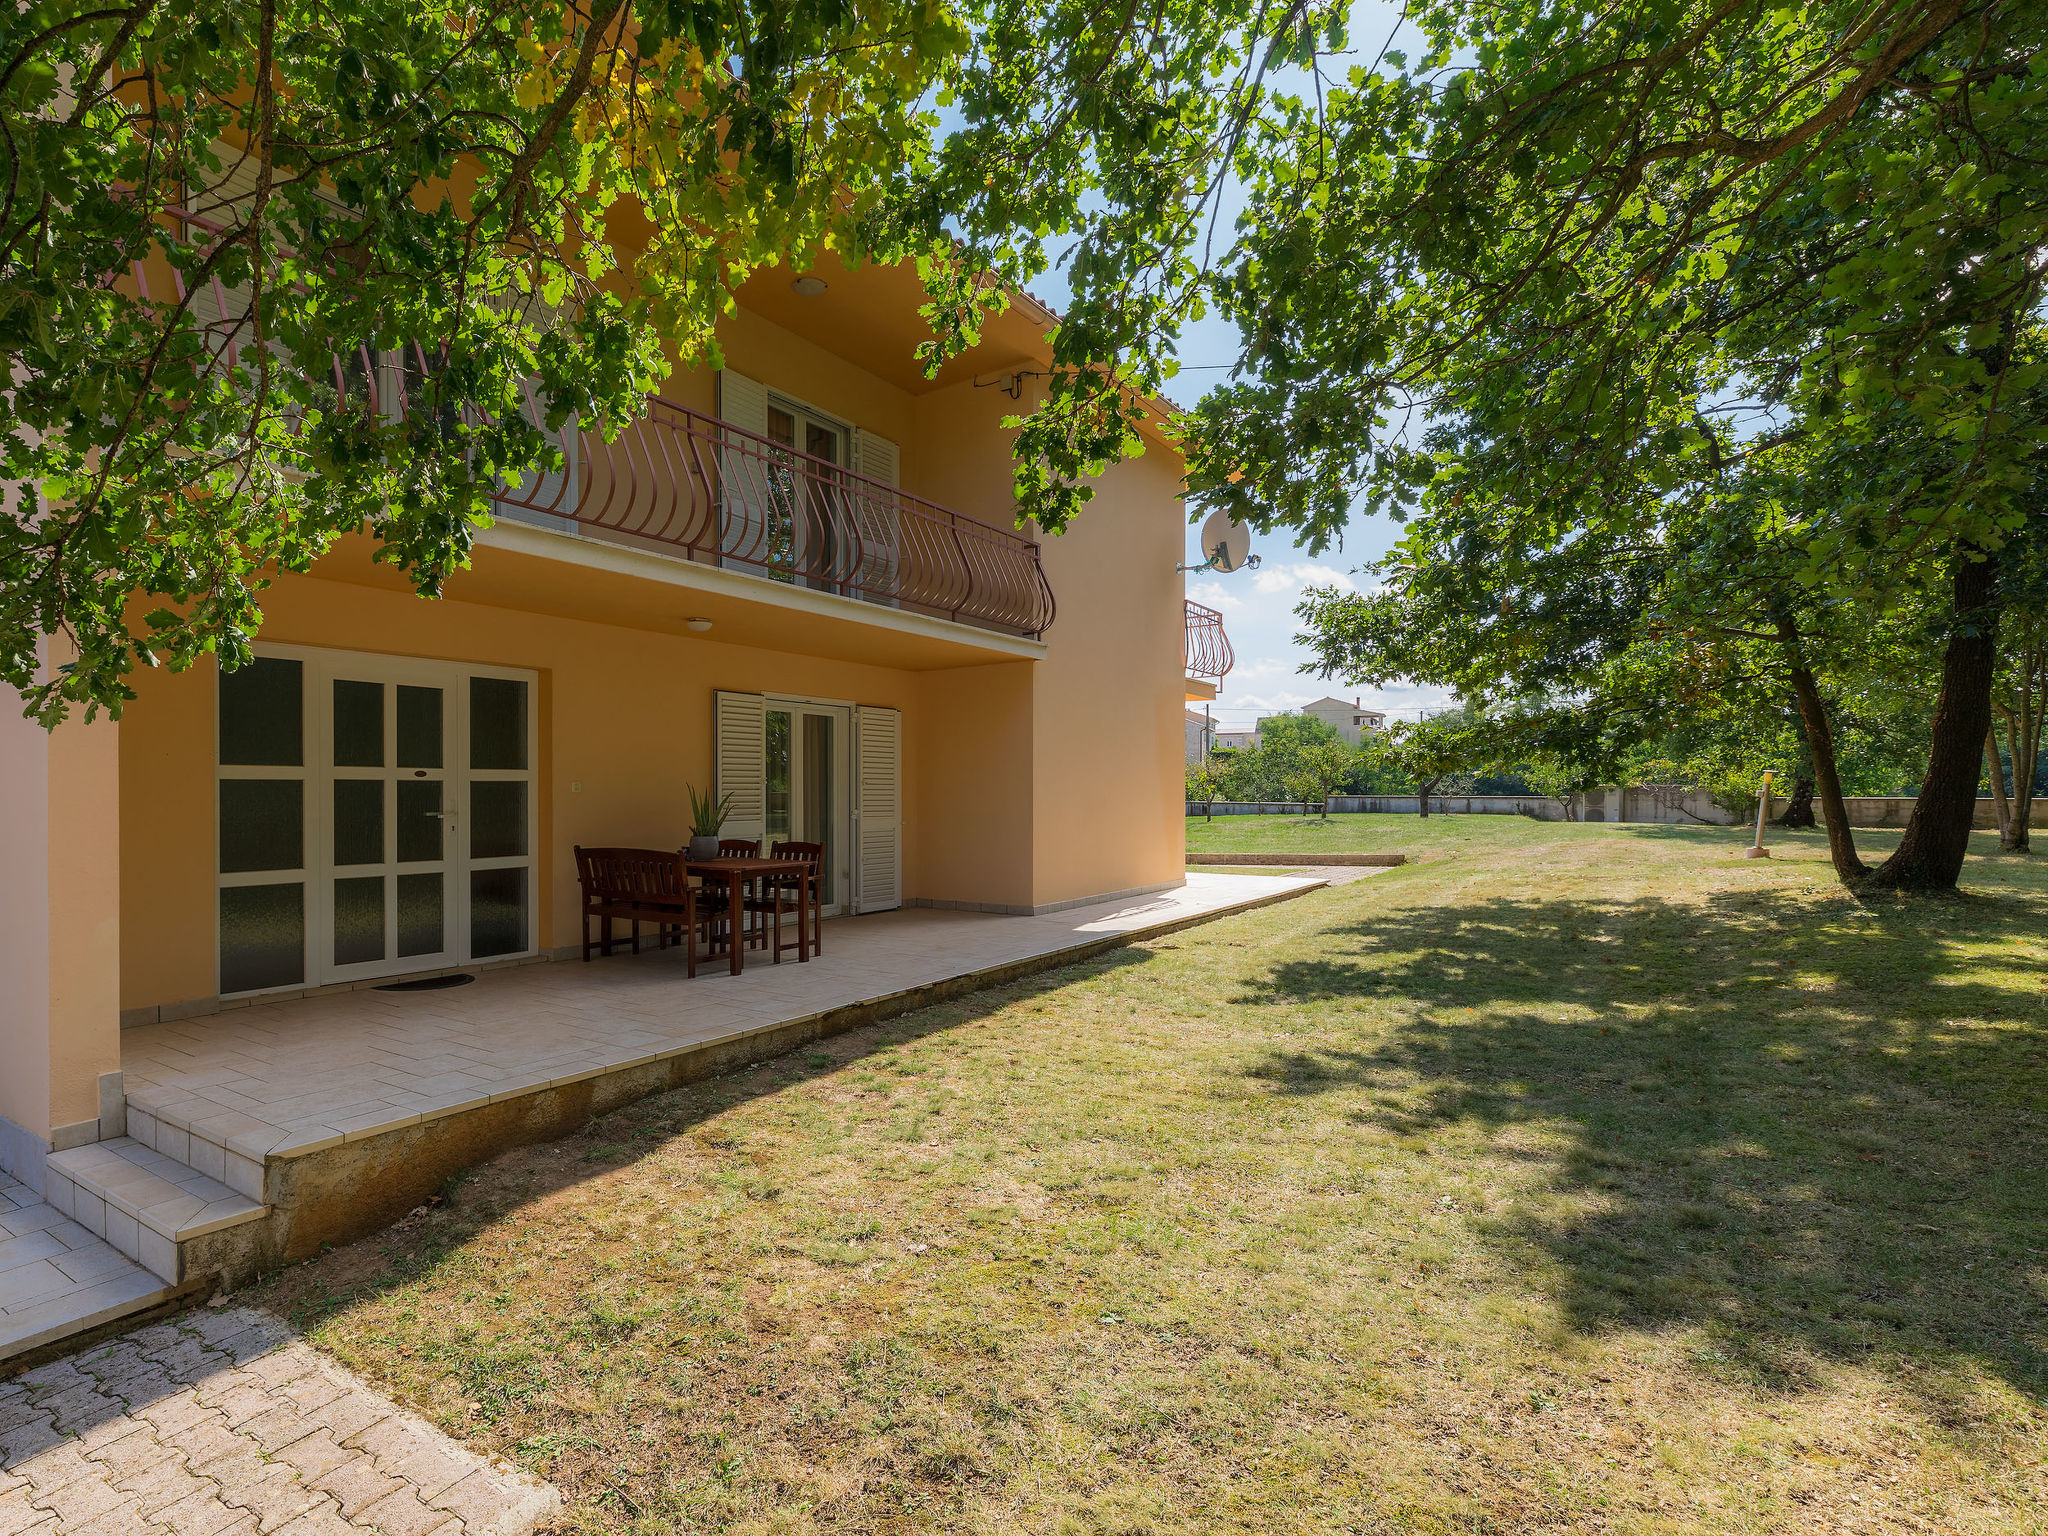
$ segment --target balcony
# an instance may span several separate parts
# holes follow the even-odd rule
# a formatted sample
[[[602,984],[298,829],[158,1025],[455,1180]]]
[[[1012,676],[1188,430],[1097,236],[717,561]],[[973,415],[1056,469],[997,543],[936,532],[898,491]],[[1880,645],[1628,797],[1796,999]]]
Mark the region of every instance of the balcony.
[[[1189,683],[1188,697],[1206,699],[1215,698],[1221,681],[1234,666],[1234,652],[1224,629],[1221,612],[1191,601],[1185,601],[1184,669]]]
[[[592,535],[751,573],[779,582],[1030,639],[1040,638],[1055,618],[1055,605],[1035,541],[657,397],[609,444],[597,432],[563,429],[564,470],[533,477],[497,497],[507,515],[523,521],[562,521]]]

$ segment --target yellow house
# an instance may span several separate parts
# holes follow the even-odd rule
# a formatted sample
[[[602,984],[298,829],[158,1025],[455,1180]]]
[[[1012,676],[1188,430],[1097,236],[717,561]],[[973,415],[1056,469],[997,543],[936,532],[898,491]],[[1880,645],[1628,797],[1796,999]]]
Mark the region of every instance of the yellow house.
[[[906,1007],[946,980],[1062,950],[1063,913],[1091,914],[1073,943],[1230,904],[1238,892],[1187,893],[1182,855],[1183,700],[1213,696],[1220,631],[1182,596],[1182,464],[1155,414],[1143,456],[1109,470],[1071,533],[1044,540],[1014,526],[1007,416],[1033,406],[1053,316],[1020,296],[971,351],[928,380],[913,359],[922,328],[913,273],[822,260],[798,281],[785,269],[758,274],[723,328],[724,371],[683,371],[616,443],[568,432],[565,470],[514,490],[442,601],[421,601],[358,540],[270,588],[254,667],[145,674],[124,718],[42,732],[12,715],[0,727],[0,903],[0,1162],[22,1203],[37,1195],[172,1288],[288,1257],[401,1214],[455,1166],[691,1074],[834,1027],[833,1006]],[[825,844],[825,951],[817,967],[749,962],[746,993],[653,959],[545,966],[583,953],[576,846],[681,847],[692,784],[733,797],[725,836]],[[455,973],[481,978],[469,992],[379,992],[395,982]],[[127,1279],[98,1298],[117,1312],[146,1289]],[[918,968],[950,945],[975,963]],[[374,370],[396,392],[402,359]]]

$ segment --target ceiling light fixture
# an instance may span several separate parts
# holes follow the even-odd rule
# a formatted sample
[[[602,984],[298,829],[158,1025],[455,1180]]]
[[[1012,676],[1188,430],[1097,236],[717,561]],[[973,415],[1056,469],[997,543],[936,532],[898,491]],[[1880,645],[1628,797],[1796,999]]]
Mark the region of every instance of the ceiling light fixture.
[[[824,279],[810,275],[805,275],[794,279],[791,284],[792,290],[800,296],[813,297],[820,295],[827,291],[828,285]]]
[[[701,617],[692,617],[684,619],[685,627],[692,632],[701,634],[709,631],[713,626],[712,619]]]

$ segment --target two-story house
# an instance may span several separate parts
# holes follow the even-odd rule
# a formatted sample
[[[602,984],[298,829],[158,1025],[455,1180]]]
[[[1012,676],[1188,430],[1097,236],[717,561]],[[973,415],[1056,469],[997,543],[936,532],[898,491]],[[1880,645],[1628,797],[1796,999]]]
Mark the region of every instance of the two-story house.
[[[919,370],[920,290],[912,271],[845,267],[828,256],[754,277],[721,331],[724,369],[683,369],[616,442],[567,431],[564,470],[513,489],[441,601],[420,600],[360,537],[270,587],[254,665],[144,673],[124,717],[42,731],[9,711],[0,723],[3,1014],[0,1018],[0,1170],[172,1286],[298,1253],[398,1215],[453,1167],[681,1078],[684,1046],[779,1028],[785,1049],[832,1004],[816,976],[878,998],[900,973],[933,985],[982,957],[1027,953],[1030,917],[1183,887],[1183,765],[1173,710],[1214,691],[1219,633],[1194,644],[1181,583],[1183,466],[1155,408],[1142,456],[1110,469],[1070,533],[1046,540],[1014,525],[1009,414],[1028,410],[1047,363],[1051,314],[1023,295],[935,379]],[[576,846],[680,847],[689,839],[689,786],[732,797],[725,837],[822,843],[825,915],[931,906],[1024,916],[1024,926],[943,927],[852,967],[827,922],[822,966],[749,963],[778,1000],[619,963],[541,966],[519,995],[379,989],[582,954]],[[365,377],[401,391],[404,360],[388,357]],[[240,1228],[267,1221],[270,1235],[225,1257]]]
[[[1366,709],[1360,699],[1349,702],[1326,696],[1302,707],[1300,713],[1319,719],[1336,729],[1347,743],[1355,747],[1367,736],[1385,729],[1385,717],[1383,712]]]

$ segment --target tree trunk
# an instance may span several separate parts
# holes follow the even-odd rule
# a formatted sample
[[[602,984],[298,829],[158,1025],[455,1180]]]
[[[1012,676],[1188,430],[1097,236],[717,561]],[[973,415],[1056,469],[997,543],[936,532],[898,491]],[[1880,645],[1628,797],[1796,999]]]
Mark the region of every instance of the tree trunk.
[[[1843,799],[1829,715],[1815,678],[1798,647],[1798,634],[1788,617],[1777,618],[1779,632],[1787,647],[1791,679],[1828,837],[1831,862],[1838,879],[1845,884],[1857,882],[1870,873],[1858,854]],[[1985,699],[1988,710],[1988,672]],[[1974,798],[1974,777],[1970,789]]]
[[[1419,785],[1419,814],[1422,818],[1426,818],[1430,815],[1429,798],[1437,784],[1441,782],[1440,777],[1422,781]]]
[[[2002,828],[2001,844],[2008,852],[2031,852],[2031,825],[2035,778],[2039,761],[2045,715],[2048,715],[2048,619],[2039,614],[2029,614],[2022,624],[2019,644],[2009,645],[2008,664],[2014,667],[2014,698],[1996,706],[2005,721],[2013,778],[2010,809]]]
[[[2010,850],[2013,846],[2012,809],[2005,786],[2005,775],[1999,749],[1995,724],[1987,730],[1985,744],[1986,765],[2002,848]],[[2015,758],[2015,780],[2017,780],[2017,758]]]
[[[1942,680],[1931,733],[1929,766],[1897,849],[1871,877],[1881,887],[1924,892],[1953,891],[1967,853],[1976,807],[1982,745],[1990,723],[1990,693],[1995,661],[1995,614],[1988,608],[1998,583],[1996,556],[1958,546],[1952,576],[1952,629],[1943,657]]]
[[[1785,810],[1776,820],[1776,825],[1790,829],[1809,829],[1818,824],[1813,808],[1815,781],[1809,774],[1796,774],[1792,793]]]

